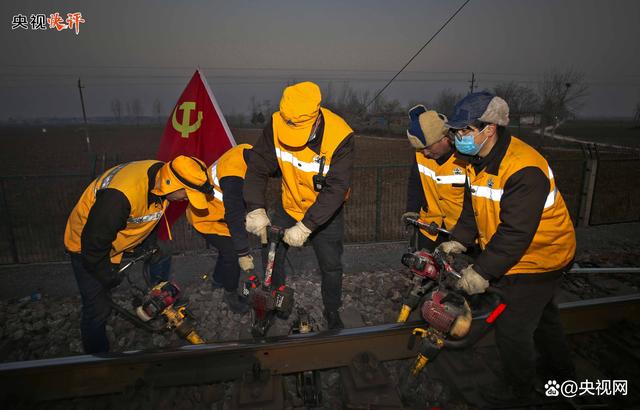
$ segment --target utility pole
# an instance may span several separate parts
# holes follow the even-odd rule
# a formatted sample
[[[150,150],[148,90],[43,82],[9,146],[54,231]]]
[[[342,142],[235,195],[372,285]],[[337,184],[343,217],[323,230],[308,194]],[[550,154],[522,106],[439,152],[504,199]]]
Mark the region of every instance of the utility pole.
[[[475,89],[477,87],[475,83],[475,73],[472,72],[472,76],[470,82],[469,80],[470,85],[470,89],[469,93],[473,93]]]
[[[87,153],[91,153],[90,137],[89,137],[87,120],[86,113],[83,96],[82,89],[85,87],[81,85],[81,80],[82,79],[78,78],[78,86],[79,90],[82,109],[84,124],[84,130],[87,148]]]

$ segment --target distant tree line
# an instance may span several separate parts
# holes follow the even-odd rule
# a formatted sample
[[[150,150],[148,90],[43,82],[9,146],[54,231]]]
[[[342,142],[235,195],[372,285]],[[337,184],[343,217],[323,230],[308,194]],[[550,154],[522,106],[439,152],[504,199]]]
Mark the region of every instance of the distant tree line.
[[[111,100],[110,106],[111,112],[116,122],[123,122],[134,123],[139,126],[142,121],[145,113],[142,101],[138,98],[123,102],[118,97]],[[164,113],[162,101],[157,97],[152,103],[151,114],[151,120],[155,122],[161,123],[166,119],[162,117]],[[147,123],[149,119],[147,118]]]
[[[536,89],[513,81],[498,84],[485,90],[493,93],[505,99],[509,105],[512,118],[519,118],[525,116],[536,116],[543,124],[556,126],[565,120],[574,118],[581,108],[588,93],[588,87],[583,73],[571,69],[564,71],[553,70],[544,74]],[[410,108],[419,103],[448,116],[452,115],[455,104],[464,97],[465,93],[456,92],[449,88],[441,90],[432,100],[412,101],[405,106],[396,99],[388,99],[382,94],[368,106],[373,95],[370,90],[360,90],[353,87],[347,82],[342,83],[337,86],[330,81],[323,93],[323,105],[342,116],[350,123],[359,128],[365,127],[375,118],[385,119],[384,123],[388,125],[390,118],[405,116]],[[251,125],[261,128],[278,108],[270,99],[259,101],[252,96],[249,108]],[[640,117],[640,102],[639,104],[637,117]]]
[[[589,91],[584,74],[572,69],[563,71],[552,70],[545,73],[536,88],[515,81],[500,83],[491,88],[484,88],[505,99],[509,105],[512,118],[518,118],[526,116],[536,116],[542,124],[556,126],[568,119],[574,118],[582,107]],[[437,93],[433,98],[420,101],[412,101],[405,105],[401,104],[398,99],[388,99],[382,94],[371,103],[373,93],[369,90],[360,90],[353,87],[347,82],[336,84],[329,82],[323,93],[323,105],[342,116],[351,124],[361,129],[377,119],[388,125],[391,119],[406,116],[408,110],[419,103],[448,116],[452,116],[455,103],[463,98],[465,94],[446,88]],[[232,113],[225,116],[231,126],[245,126],[249,124],[255,127],[263,127],[278,108],[277,101],[266,99],[259,101],[254,95],[250,101],[248,118],[243,114]],[[111,101],[111,111],[116,122],[140,123],[143,119],[145,110],[139,97],[126,101],[116,98]],[[159,123],[166,121],[162,103],[157,97],[152,105],[150,116],[145,120],[154,119]],[[640,102],[635,108],[635,120],[640,122]]]

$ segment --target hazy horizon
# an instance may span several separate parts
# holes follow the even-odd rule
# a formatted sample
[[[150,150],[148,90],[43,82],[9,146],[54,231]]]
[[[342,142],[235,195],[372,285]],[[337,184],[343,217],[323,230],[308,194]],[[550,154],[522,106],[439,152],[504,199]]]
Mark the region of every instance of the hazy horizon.
[[[173,106],[196,68],[201,68],[225,114],[248,113],[251,99],[278,101],[283,87],[292,81],[315,80],[325,91],[330,82],[338,89],[346,82],[353,88],[375,94],[464,2],[400,1],[302,2],[298,1],[172,2],[167,0],[131,2],[119,1],[94,3],[63,1],[53,6],[43,1],[3,2],[0,6],[6,27],[0,31],[4,51],[0,57],[1,120],[13,119],[82,117],[76,80],[81,77],[88,118],[111,116],[110,103],[115,98],[125,103],[139,98],[148,117],[154,101],[160,100],[165,117]],[[472,0],[410,65],[382,95],[387,99],[398,99],[403,104],[416,101],[431,103],[442,88],[461,93],[468,91],[472,71],[475,75],[477,89],[490,89],[500,83],[512,81],[535,89],[546,71],[571,69],[584,73],[590,91],[578,116],[585,118],[630,118],[640,100],[640,55],[633,50],[640,33],[636,20],[640,13],[640,1],[543,1]],[[13,15],[81,12],[84,20],[77,35],[71,31],[11,29]]]

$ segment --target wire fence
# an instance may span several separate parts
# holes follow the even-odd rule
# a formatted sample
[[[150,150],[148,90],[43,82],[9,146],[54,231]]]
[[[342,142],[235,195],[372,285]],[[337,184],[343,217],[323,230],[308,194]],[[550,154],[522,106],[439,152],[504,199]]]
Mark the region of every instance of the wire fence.
[[[94,176],[87,174],[13,176],[0,176],[0,264],[47,262],[66,260],[63,237],[67,218],[81,194]],[[593,225],[640,221],[640,159],[586,159],[550,159],[558,187],[576,224]],[[352,181],[352,191],[345,207],[345,241],[352,243],[360,243],[405,240],[407,235],[400,221],[400,217],[405,210],[407,191],[407,182],[410,169],[409,165],[355,166]],[[184,217],[178,220],[172,229],[174,239],[173,249],[178,252],[205,249],[205,242],[186,222]],[[271,180],[268,189],[268,200],[273,203],[279,196],[279,180]],[[100,168],[105,169],[113,164],[103,160]]]
[[[640,160],[634,159],[599,159],[595,179],[595,188],[593,192],[593,199],[589,222],[589,225],[597,225],[640,221]]]

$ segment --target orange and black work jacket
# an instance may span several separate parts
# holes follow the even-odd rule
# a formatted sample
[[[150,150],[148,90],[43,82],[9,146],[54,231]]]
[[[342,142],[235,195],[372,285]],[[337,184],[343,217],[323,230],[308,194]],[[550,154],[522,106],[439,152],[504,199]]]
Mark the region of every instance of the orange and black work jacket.
[[[84,267],[91,274],[104,274],[111,271],[112,265],[120,262],[125,251],[131,250],[142,242],[154,229],[161,218],[167,205],[167,201],[151,193],[155,185],[156,174],[165,163],[154,160],[145,160],[122,164],[108,170],[89,185],[72,211],[67,222],[64,237],[64,243],[68,252],[82,254]]]
[[[263,134],[254,147],[245,181],[244,196],[247,206],[247,211],[265,207],[265,191],[268,177],[280,174],[282,178],[282,205],[286,213],[312,231],[329,220],[343,204],[350,187],[354,153],[352,131],[343,119],[326,109],[321,108],[321,119],[314,139],[301,148],[294,148],[283,145],[278,138],[279,130],[286,126],[278,111],[273,115],[271,123],[265,127]],[[326,178],[323,189],[319,192],[315,191],[312,179],[320,170],[320,160],[324,156],[325,164],[322,173]]]
[[[556,186],[553,174],[546,160],[534,149],[519,139],[508,135],[504,129],[500,128],[498,140],[486,158],[473,158],[467,168],[468,183],[465,189],[465,197],[462,214],[452,236],[465,245],[472,244],[476,234],[482,252],[474,263],[474,269],[487,279],[500,277],[504,275],[525,274],[560,273],[573,259],[576,247],[575,233],[569,213],[562,196]]]
[[[407,196],[407,212],[419,212],[421,221],[427,224],[434,222],[440,227],[451,230],[454,228],[462,210],[466,175],[465,170],[466,163],[452,153],[436,160],[428,158],[421,151],[417,151],[410,175]],[[420,229],[421,233],[426,237],[435,241],[438,235],[431,234],[424,229]]]
[[[207,195],[208,203],[207,209],[197,209],[189,205],[186,212],[187,218],[193,227],[199,232],[206,235],[210,234],[231,237],[234,248],[240,257],[249,253],[249,243],[244,220],[246,209],[243,198],[243,192],[244,180],[247,168],[246,160],[252,147],[248,144],[242,144],[231,148],[220,157],[208,170],[214,185],[213,195]]]

